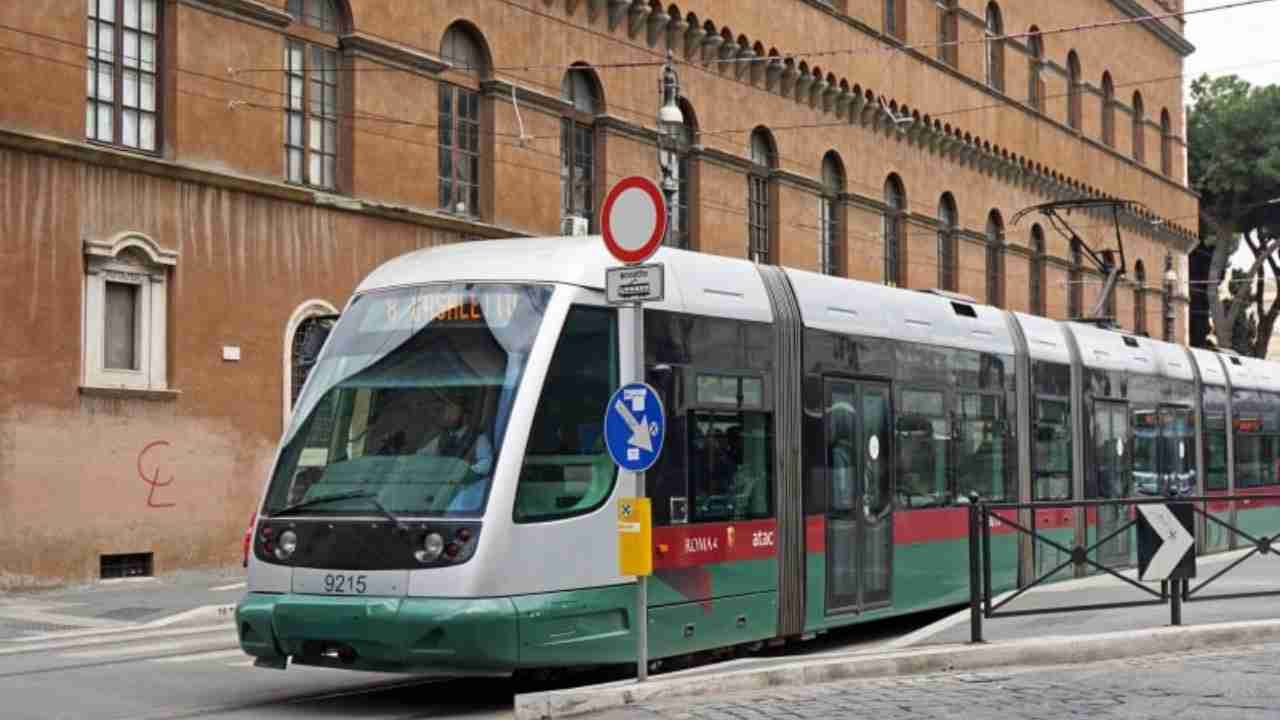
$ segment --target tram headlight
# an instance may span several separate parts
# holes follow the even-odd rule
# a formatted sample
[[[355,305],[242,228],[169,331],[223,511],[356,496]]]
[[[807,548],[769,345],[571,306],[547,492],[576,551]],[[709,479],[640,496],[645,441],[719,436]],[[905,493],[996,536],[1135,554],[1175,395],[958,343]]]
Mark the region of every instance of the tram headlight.
[[[437,532],[432,532],[427,534],[423,540],[423,545],[421,549],[415,551],[414,556],[421,563],[428,563],[437,561],[441,556],[444,550],[445,546],[444,538]]]
[[[292,530],[286,530],[278,536],[275,551],[275,556],[282,561],[287,560],[293,555],[297,548],[297,534]]]

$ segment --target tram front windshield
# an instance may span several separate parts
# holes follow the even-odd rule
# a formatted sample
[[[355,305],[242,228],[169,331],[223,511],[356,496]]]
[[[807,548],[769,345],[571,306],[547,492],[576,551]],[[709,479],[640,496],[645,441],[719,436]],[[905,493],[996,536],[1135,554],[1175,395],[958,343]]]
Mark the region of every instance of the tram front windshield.
[[[357,297],[336,326],[298,402],[273,475],[264,510],[269,515],[301,502],[297,514],[346,514],[379,511],[417,515],[476,515],[482,512],[513,401],[552,292],[547,286],[457,284],[401,289]]]

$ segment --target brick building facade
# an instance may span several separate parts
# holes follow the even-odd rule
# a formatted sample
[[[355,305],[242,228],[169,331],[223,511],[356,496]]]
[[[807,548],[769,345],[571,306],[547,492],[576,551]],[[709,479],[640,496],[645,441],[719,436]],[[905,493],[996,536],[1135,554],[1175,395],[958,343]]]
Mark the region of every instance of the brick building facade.
[[[1005,307],[1061,317],[1086,310],[1102,283],[1049,227],[1009,221],[1022,207],[1063,197],[1110,196],[1141,200],[1151,211],[1122,218],[1132,280],[1118,290],[1114,314],[1126,328],[1185,338],[1185,298],[1163,282],[1167,267],[1183,278],[1198,202],[1186,186],[1181,71],[1189,46],[1180,19],[1134,19],[1181,9],[1181,0],[984,1],[976,0],[686,0],[678,6],[639,0],[38,0],[0,5],[0,213],[4,331],[0,351],[0,588],[96,578],[104,556],[153,552],[155,570],[233,562],[288,412],[307,329],[344,304],[356,282],[383,260],[419,247],[483,237],[557,234],[566,215],[594,216],[607,185],[626,174],[656,175],[656,79],[668,48],[677,59],[687,128],[680,141],[681,188],[674,240],[693,249],[921,288],[946,287]],[[1078,214],[1074,223],[1095,247],[1112,245],[1107,217]]]

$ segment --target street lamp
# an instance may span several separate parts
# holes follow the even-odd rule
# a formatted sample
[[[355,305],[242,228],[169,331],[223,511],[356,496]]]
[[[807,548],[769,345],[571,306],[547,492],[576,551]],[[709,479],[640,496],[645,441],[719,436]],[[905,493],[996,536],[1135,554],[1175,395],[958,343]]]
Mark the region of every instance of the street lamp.
[[[684,126],[684,117],[679,105],[679,81],[674,68],[673,53],[669,49],[658,86],[662,103],[657,116],[659,165],[662,177],[660,187],[663,194],[668,226],[664,230],[664,244],[670,244],[670,231],[672,224],[672,208],[678,188],[677,171],[676,165],[679,139]]]

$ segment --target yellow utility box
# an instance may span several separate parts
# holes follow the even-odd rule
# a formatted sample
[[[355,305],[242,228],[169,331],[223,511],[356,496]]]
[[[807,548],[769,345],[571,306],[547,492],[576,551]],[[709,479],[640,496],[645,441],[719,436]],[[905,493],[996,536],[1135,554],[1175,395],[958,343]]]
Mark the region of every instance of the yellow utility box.
[[[649,498],[623,497],[618,502],[619,573],[623,575],[638,576],[648,576],[652,574],[652,537],[651,506]]]

